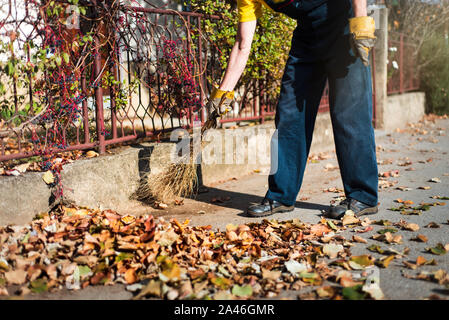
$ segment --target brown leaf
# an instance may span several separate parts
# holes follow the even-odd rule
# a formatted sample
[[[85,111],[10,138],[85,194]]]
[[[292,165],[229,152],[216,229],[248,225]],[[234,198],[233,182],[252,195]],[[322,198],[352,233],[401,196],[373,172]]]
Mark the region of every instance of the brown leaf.
[[[135,269],[131,268],[126,271],[124,276],[125,280],[128,284],[132,284],[136,282],[138,279],[135,272]]]
[[[160,297],[162,292],[162,290],[161,285],[162,285],[161,281],[159,281],[151,280],[147,285],[146,287],[141,290],[141,292],[133,299],[139,299],[146,296],[153,296]]]
[[[316,290],[317,293],[320,298],[332,298],[335,294],[336,292],[334,288],[330,286],[324,286],[317,289]]]
[[[420,229],[419,225],[418,225],[414,223],[409,223],[405,225],[404,228],[405,229],[411,231],[418,231]]]
[[[56,280],[58,279],[58,275],[57,268],[55,265],[51,264],[47,266],[45,270],[46,273],[51,280]]]
[[[410,269],[415,270],[417,269],[417,265],[406,261],[403,261],[403,263],[406,267]]]
[[[263,279],[267,279],[276,281],[276,280],[280,279],[282,273],[281,271],[277,271],[273,270],[273,271],[266,269],[262,268],[262,275]]]
[[[310,231],[311,234],[319,237],[323,236],[324,233],[328,233],[332,230],[325,225],[323,224],[314,224],[316,225],[312,225]]]
[[[359,219],[355,217],[354,213],[350,210],[348,210],[345,214],[342,220],[343,227],[344,226],[353,224],[357,224],[361,221]]]
[[[337,281],[344,287],[352,287],[356,285],[361,284],[361,282],[354,281],[352,277],[352,273],[351,273],[347,271],[340,271],[337,276]]]
[[[365,233],[373,230],[373,227],[372,226],[368,226],[364,229],[360,230],[356,230],[356,232],[361,233]]]
[[[24,270],[19,269],[11,271],[5,273],[5,278],[7,282],[7,283],[12,284],[21,285],[25,283],[27,279],[27,272]]]
[[[366,245],[367,241],[367,240],[359,236],[355,235],[352,238],[353,241],[361,243],[365,243]]]
[[[420,242],[427,242],[428,240],[428,239],[425,235],[419,234],[414,238],[412,238],[412,240]]]
[[[399,244],[402,243],[402,235],[396,235],[395,237],[394,235],[392,242]]]
[[[424,227],[428,228],[440,228],[440,225],[434,222],[431,222]]]
[[[419,266],[425,264],[427,261],[424,257],[420,256],[418,256],[416,260],[416,264]]]

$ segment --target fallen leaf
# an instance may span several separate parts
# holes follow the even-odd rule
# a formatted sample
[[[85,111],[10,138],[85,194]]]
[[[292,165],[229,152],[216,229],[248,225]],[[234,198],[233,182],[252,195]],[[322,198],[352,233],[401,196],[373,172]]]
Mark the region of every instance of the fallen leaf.
[[[398,230],[394,228],[388,228],[384,229],[378,231],[379,234],[392,233],[396,233]]]
[[[54,183],[55,179],[53,173],[51,171],[47,171],[43,174],[42,178],[43,180],[46,184],[50,184]]]
[[[28,162],[21,164],[14,167],[13,169],[14,169],[20,172],[21,173],[25,173],[28,168],[30,167],[31,163],[32,162]]]
[[[395,256],[396,255],[392,255],[385,257],[381,259],[378,262],[377,260],[377,265],[382,266],[380,267],[387,268],[389,266],[390,262],[394,260]]]
[[[404,226],[405,229],[410,231],[414,231],[414,232],[419,230],[420,229],[419,225],[418,225],[414,223],[409,223]]]
[[[403,264],[408,268],[414,270],[416,270],[418,266],[415,264],[411,263],[407,261],[403,261]]]
[[[431,179],[430,178],[429,182],[437,183],[441,183],[441,180],[439,178],[435,177]]]
[[[210,281],[216,286],[223,290],[225,290],[229,288],[232,284],[232,281],[229,279],[222,277],[213,277]]]
[[[438,243],[437,246],[436,246],[432,248],[427,248],[427,252],[428,251],[434,254],[439,255],[443,255],[447,253],[447,252],[444,246],[440,243]]]
[[[131,215],[127,215],[123,216],[120,220],[126,225],[128,225],[132,223],[136,220],[136,217]]]
[[[366,295],[367,294],[361,291],[363,285],[357,285],[353,287],[346,287],[342,289],[342,291],[343,297],[349,300],[361,300],[365,299]]]
[[[355,235],[352,238],[353,241],[360,243],[365,243],[366,245],[367,241],[367,240],[359,236]]]
[[[336,280],[344,287],[351,287],[362,284],[363,283],[359,281],[355,281],[354,282],[352,273],[351,273],[347,271],[340,271],[337,276]]]
[[[359,229],[355,230],[356,232],[361,233],[365,233],[373,230],[373,227],[372,226],[368,226],[364,229]]]
[[[165,259],[167,260],[164,260],[162,268],[163,270],[160,274],[159,272],[159,277],[162,281],[166,282],[171,281],[176,281],[180,279],[181,275],[181,270],[178,264],[169,259]]]
[[[252,287],[249,285],[240,286],[238,285],[234,285],[231,292],[234,295],[240,297],[248,297],[252,296],[253,292]]]
[[[378,252],[378,253],[382,254],[386,251],[382,249],[381,248],[379,245],[371,245],[371,246],[367,248],[369,250],[374,252]]]
[[[282,273],[281,271],[277,271],[273,270],[273,271],[266,269],[262,269],[262,275],[263,279],[276,280],[280,279]]]
[[[90,150],[86,152],[86,157],[89,158],[98,157],[99,155],[98,153],[92,150]]]
[[[396,235],[398,236],[394,236],[392,242],[399,244],[402,243],[402,235]]]
[[[429,228],[440,228],[440,224],[439,226],[438,224],[434,222],[431,222],[424,227]]]
[[[303,263],[300,263],[294,260],[290,260],[286,262],[285,261],[285,266],[288,271],[294,275],[297,275],[308,270],[307,265]]]
[[[321,224],[314,224],[316,225],[312,225],[310,231],[311,234],[320,237],[322,237],[324,233],[328,233],[332,230],[325,225]]]
[[[433,196],[430,198],[434,199],[445,200],[449,200],[449,197],[447,196]]]
[[[159,281],[154,280],[150,280],[150,281],[146,286],[134,299],[139,299],[146,296],[153,296],[160,297],[162,292],[161,286],[162,288],[162,283]]]
[[[360,222],[361,221],[357,218],[355,216],[354,212],[351,210],[347,210],[343,218],[342,217],[342,222],[343,226],[354,224],[356,224]]]
[[[135,283],[138,279],[135,272],[135,269],[131,268],[125,272],[124,278],[127,283],[127,284],[131,284]]]
[[[344,249],[342,245],[340,244],[325,244],[323,247],[323,253],[327,255],[330,259],[333,259],[337,257],[339,253],[343,251]]]
[[[334,288],[330,286],[323,286],[325,287],[320,287],[316,289],[316,291],[319,297],[322,298],[332,298],[335,294],[336,292]]]
[[[331,229],[335,231],[339,230],[338,229],[334,223],[332,221],[328,220],[326,222]]]
[[[403,186],[399,186],[395,188],[398,190],[405,191],[411,191],[412,189],[413,188]]]
[[[162,202],[157,202],[156,204],[156,208],[163,209],[167,209],[168,207],[168,205]]]
[[[31,292],[38,293],[40,293],[48,291],[48,287],[47,282],[45,279],[39,279],[32,281],[30,284],[30,288]]]
[[[161,236],[157,243],[162,246],[164,246],[168,247],[172,245],[179,237],[179,236],[173,229],[169,229],[169,230],[162,233],[161,232]]]
[[[419,266],[425,264],[427,261],[424,257],[420,256],[418,256],[416,260],[416,264]]]
[[[27,272],[24,270],[19,269],[17,270],[13,270],[5,273],[5,278],[7,282],[7,283],[12,284],[21,285],[25,283],[27,278]]]
[[[361,270],[365,268],[374,264],[374,260],[371,256],[367,255],[362,255],[358,256],[353,256],[350,258],[349,265],[352,269],[359,270]]]
[[[412,238],[412,240],[420,242],[427,242],[428,240],[428,239],[425,235],[419,234],[414,238]]]

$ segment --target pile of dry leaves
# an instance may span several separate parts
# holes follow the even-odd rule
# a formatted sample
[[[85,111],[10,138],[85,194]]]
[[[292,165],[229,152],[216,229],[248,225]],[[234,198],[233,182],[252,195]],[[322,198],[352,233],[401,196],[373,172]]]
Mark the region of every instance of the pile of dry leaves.
[[[169,299],[244,299],[258,297],[276,297],[281,291],[311,288],[303,298],[347,299],[384,298],[377,277],[368,277],[367,270],[374,265],[387,267],[391,260],[405,253],[395,252],[386,253],[385,257],[377,261],[371,255],[351,256],[350,248],[356,242],[367,242],[362,237],[355,235],[350,242],[339,233],[349,227],[357,227],[357,233],[372,229],[371,222],[367,219],[360,221],[349,213],[343,220],[336,223],[323,219],[317,224],[309,224],[296,220],[281,222],[273,220],[245,225],[228,225],[225,231],[213,231],[211,226],[193,227],[173,219],[168,222],[162,219],[156,220],[151,216],[121,216],[110,210],[103,211],[61,206],[56,211],[38,216],[29,226],[8,226],[0,229],[0,293],[4,295],[19,293],[54,291],[64,287],[74,290],[93,285],[127,284],[127,290],[134,292],[135,298],[154,297]],[[448,275],[437,274],[441,283],[449,283]],[[353,276],[358,271],[358,277]]]

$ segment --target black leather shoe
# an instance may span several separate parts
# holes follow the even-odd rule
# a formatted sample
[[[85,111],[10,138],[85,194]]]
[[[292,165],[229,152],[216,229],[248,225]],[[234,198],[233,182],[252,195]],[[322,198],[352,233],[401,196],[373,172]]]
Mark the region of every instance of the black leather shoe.
[[[379,211],[377,206],[373,207],[358,201],[354,199],[349,198],[340,202],[340,204],[336,206],[332,206],[326,213],[326,217],[336,219],[340,219],[343,217],[347,210],[352,210],[357,218],[363,215],[375,214]]]
[[[275,213],[289,212],[294,210],[294,206],[287,206],[277,201],[265,198],[262,202],[261,204],[254,205],[250,206],[247,210],[247,216],[252,217],[263,217],[271,215]]]

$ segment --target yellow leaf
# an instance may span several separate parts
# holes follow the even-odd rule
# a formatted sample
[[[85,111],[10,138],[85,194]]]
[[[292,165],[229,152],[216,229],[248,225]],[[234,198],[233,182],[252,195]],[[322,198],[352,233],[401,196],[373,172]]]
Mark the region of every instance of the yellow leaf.
[[[86,157],[89,158],[97,157],[100,155],[96,152],[91,150],[86,153]]]
[[[396,255],[391,255],[387,257],[379,262],[379,265],[385,268],[387,268],[392,260],[394,260],[395,256]]]
[[[50,171],[46,171],[42,177],[42,178],[46,184],[50,184],[54,183],[55,179],[53,173]]]
[[[121,218],[121,221],[126,225],[133,223],[136,219],[136,217],[130,215],[126,215]]]

